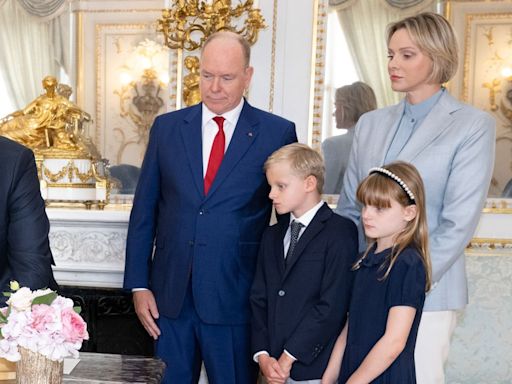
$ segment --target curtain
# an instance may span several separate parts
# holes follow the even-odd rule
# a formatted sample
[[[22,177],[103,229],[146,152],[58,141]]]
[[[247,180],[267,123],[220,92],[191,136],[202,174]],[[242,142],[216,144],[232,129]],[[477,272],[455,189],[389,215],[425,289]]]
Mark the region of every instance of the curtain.
[[[330,5],[336,5],[337,12],[341,27],[346,37],[348,46],[353,57],[357,72],[362,81],[373,87],[379,106],[388,106],[398,102],[401,95],[393,91],[390,86],[387,69],[387,50],[385,35],[387,25],[404,17],[424,11],[435,11],[435,0],[425,0],[421,1],[411,0],[330,0]]]
[[[67,58],[69,50],[67,44],[68,35],[65,31],[68,15],[64,11],[67,7],[68,3],[63,0],[4,0],[0,5],[0,45],[2,49],[0,56],[0,70],[6,83],[7,92],[16,109],[20,109],[43,92],[41,82],[46,75],[52,75],[59,78],[61,68],[67,69],[69,65]],[[38,17],[26,12],[25,7],[29,7],[34,14],[39,8]],[[52,14],[48,14],[48,8],[56,12]],[[44,13],[43,9],[45,4],[49,6]]]
[[[52,19],[60,15],[65,9],[67,4],[67,0],[18,0],[19,5],[24,8],[26,12],[33,16]]]

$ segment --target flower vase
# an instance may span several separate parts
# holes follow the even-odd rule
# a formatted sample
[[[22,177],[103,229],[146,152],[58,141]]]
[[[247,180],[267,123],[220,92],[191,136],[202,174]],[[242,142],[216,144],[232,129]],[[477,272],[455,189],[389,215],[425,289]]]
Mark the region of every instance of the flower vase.
[[[63,380],[63,361],[55,361],[51,360],[39,353],[20,347],[19,351],[21,355],[21,359],[17,362],[16,377],[16,384],[61,384]]]

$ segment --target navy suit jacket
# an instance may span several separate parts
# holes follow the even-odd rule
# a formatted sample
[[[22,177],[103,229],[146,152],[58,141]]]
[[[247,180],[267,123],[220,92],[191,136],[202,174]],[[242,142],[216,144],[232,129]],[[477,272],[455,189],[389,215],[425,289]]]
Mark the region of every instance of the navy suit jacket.
[[[292,122],[252,107],[245,102],[232,138],[208,195],[204,196],[202,148],[202,104],[159,116],[154,122],[134,199],[128,233],[124,287],[128,289],[137,288],[150,288],[155,295],[160,314],[175,319],[180,313],[190,279],[196,311],[204,322],[223,325],[245,324],[249,319],[249,293],[255,269],[260,238],[269,221],[271,206],[268,196],[269,190],[262,166],[269,155],[282,146],[296,141],[295,127]]]
[[[56,288],[51,267],[53,260],[48,241],[49,223],[45,210],[45,205],[40,193],[40,189],[34,156],[31,150],[19,144],[4,137],[0,136],[0,280],[0,292],[9,291],[9,280],[16,280],[22,285],[32,289],[47,288]],[[0,295],[0,304],[6,300]]]
[[[268,228],[264,233],[259,254],[256,274],[251,292],[251,307],[252,347],[253,353],[266,350],[272,357],[279,358],[285,349],[298,360],[292,365],[291,378],[295,380],[312,380],[321,378],[327,365],[335,342],[345,322],[349,306],[353,276],[351,268],[357,256],[358,242],[357,228],[353,222],[332,212],[325,203],[316,214],[299,239],[291,260],[287,260],[285,268],[283,240],[289,224],[289,215],[283,216],[278,223]]]

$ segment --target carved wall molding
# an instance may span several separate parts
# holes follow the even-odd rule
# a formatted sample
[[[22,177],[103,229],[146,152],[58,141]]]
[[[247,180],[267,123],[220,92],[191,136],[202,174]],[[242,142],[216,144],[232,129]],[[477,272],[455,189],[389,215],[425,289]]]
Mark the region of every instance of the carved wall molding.
[[[126,241],[126,233],[123,229],[119,231],[106,232],[94,230],[74,232],[67,230],[52,230],[49,236],[52,252],[56,262],[72,262],[117,264],[121,262],[124,263],[124,257]]]

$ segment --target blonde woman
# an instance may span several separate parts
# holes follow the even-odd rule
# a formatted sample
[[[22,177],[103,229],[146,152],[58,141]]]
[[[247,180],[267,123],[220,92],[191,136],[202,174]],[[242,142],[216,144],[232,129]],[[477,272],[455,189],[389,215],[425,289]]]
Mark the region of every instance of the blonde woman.
[[[354,141],[337,211],[360,224],[360,206],[356,198],[356,188],[371,168],[397,160],[407,161],[415,165],[424,180],[426,191],[426,204],[429,232],[429,245],[432,264],[432,287],[426,298],[415,352],[417,381],[421,384],[444,383],[444,364],[448,355],[451,337],[456,321],[456,311],[464,308],[468,301],[464,250],[476,228],[487,192],[493,168],[495,144],[495,121],[490,115],[460,102],[451,96],[442,85],[453,77],[458,63],[457,43],[452,29],[447,20],[435,13],[421,13],[389,25],[387,33],[388,67],[392,90],[406,94],[399,104],[364,114],[356,125]],[[365,249],[363,240],[360,248]]]

